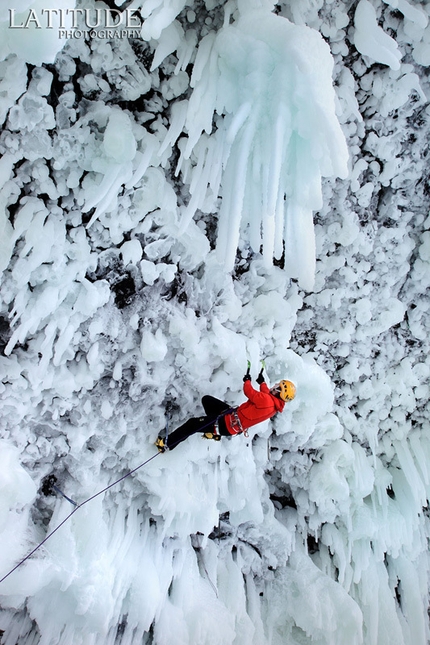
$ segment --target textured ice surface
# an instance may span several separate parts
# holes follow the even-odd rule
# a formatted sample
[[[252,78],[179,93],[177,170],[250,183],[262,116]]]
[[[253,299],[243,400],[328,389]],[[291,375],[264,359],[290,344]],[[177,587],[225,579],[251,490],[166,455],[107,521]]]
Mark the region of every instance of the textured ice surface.
[[[354,43],[359,52],[382,64],[388,65],[393,69],[397,71],[400,67],[401,54],[398,48],[396,41],[384,32],[382,28],[378,26],[375,9],[368,0],[360,0],[355,12],[355,17],[354,22],[355,26]]]
[[[155,454],[155,436],[203,410],[199,399],[206,393],[240,404],[243,373],[250,358],[255,379],[264,356],[268,382],[290,377],[297,385],[297,396],[277,418],[252,429],[249,436],[210,442],[196,435],[78,510],[34,556],[0,584],[0,630],[4,645],[190,645],[345,645],[426,645],[428,638],[428,510],[430,443],[428,439],[430,235],[427,156],[430,41],[427,4],[401,1],[363,3],[315,0],[274,4],[266,1],[131,2],[146,17],[142,39],[69,39],[56,57],[30,38],[16,54],[5,51],[0,67],[0,267],[0,399],[0,578],[67,516],[73,506],[49,492],[45,477],[54,473],[59,487],[79,504]],[[26,56],[32,50],[46,57],[44,65]],[[284,216],[291,227],[282,238]],[[25,12],[23,1],[9,4]]]
[[[348,157],[344,139],[335,114],[335,103],[332,85],[332,59],[325,43],[317,32],[304,26],[298,26],[265,10],[243,5],[237,22],[224,26],[217,34],[209,33],[199,46],[191,82],[194,89],[187,107],[178,114],[189,137],[183,143],[179,168],[191,173],[191,200],[182,215],[182,225],[186,226],[197,210],[213,209],[219,193],[222,198],[217,246],[219,257],[229,271],[233,267],[240,234],[247,231],[253,251],[259,251],[261,246],[266,263],[282,256],[284,242],[287,248],[286,269],[292,277],[297,277],[304,288],[312,289],[315,264],[312,213],[321,207],[321,176],[346,176]],[[197,155],[201,160],[189,171],[191,157]],[[214,121],[218,126],[210,138]]]
[[[11,54],[15,54],[22,60],[33,65],[39,66],[45,63],[53,63],[57,54],[63,47],[66,39],[59,37],[59,29],[61,22],[59,10],[66,12],[75,8],[76,4],[75,0],[46,0],[13,0],[2,6],[0,13],[0,59],[2,60]]]

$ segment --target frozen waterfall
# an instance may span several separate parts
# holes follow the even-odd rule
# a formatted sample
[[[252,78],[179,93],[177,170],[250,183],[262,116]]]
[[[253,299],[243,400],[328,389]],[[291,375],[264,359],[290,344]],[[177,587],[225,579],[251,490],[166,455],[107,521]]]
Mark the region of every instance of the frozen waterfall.
[[[430,5],[412,0],[225,0],[60,0],[12,0],[0,10],[0,378],[0,641],[2,645],[420,645],[428,644],[430,441],[428,435],[430,241],[428,147],[429,125]],[[170,452],[156,455],[156,435],[204,412],[199,399],[208,393],[235,406],[243,401],[242,379],[249,360],[254,380],[264,358],[267,383],[288,377],[297,385],[297,396],[274,419],[253,427],[248,435],[209,441],[196,434]],[[63,525],[22,566],[7,574],[66,519]]]

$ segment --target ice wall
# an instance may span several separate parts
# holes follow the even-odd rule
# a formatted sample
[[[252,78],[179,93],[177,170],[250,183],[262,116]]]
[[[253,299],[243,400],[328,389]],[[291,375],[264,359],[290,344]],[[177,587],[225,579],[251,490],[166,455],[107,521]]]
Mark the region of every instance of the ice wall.
[[[146,17],[143,39],[74,39],[66,43],[52,65],[28,66],[22,56],[8,55],[0,65],[1,285],[0,289],[1,505],[0,529],[7,548],[1,552],[0,577],[72,511],[70,503],[46,490],[46,476],[54,474],[61,489],[79,503],[155,454],[154,439],[166,423],[166,404],[172,408],[171,428],[202,409],[199,398],[208,392],[233,404],[241,401],[242,376],[249,357],[254,379],[264,356],[269,382],[287,376],[297,383],[298,395],[281,416],[244,437],[215,443],[196,436],[76,512],[33,558],[0,584],[1,645],[131,644],[268,645],[301,644],[425,645],[428,640],[428,438],[428,187],[426,166],[429,41],[425,6],[372,2],[377,30],[363,35],[362,3],[284,2],[271,14],[272,2],[147,2],[133,3]],[[303,290],[312,282],[313,230],[285,237],[286,255],[271,266],[278,233],[262,203],[275,204],[283,185],[287,223],[293,196],[309,215],[317,200],[315,293]],[[345,181],[321,180],[322,175],[343,174],[346,158],[342,135],[347,137],[352,173]],[[233,269],[227,272],[221,239],[229,233],[236,257]],[[238,186],[235,222],[222,209]],[[379,53],[388,41],[399,68],[387,65]],[[314,177],[308,199],[304,178]]]
[[[0,10],[0,61],[13,54],[22,60],[33,65],[39,66],[45,63],[53,63],[58,53],[63,47],[65,43],[65,38],[59,37],[59,28],[62,23],[60,11],[65,17],[67,11],[76,9],[76,0],[55,0],[15,0],[8,3],[4,3]]]
[[[332,60],[328,47],[317,32],[305,26],[298,26],[266,10],[243,5],[237,20],[229,24],[228,14],[222,29],[205,37],[199,46],[191,81],[193,92],[187,105],[183,106],[167,136],[167,142],[172,143],[181,129],[188,135],[178,140],[181,153],[177,170],[189,177],[191,198],[181,217],[181,226],[185,227],[197,211],[214,212],[219,194],[222,198],[219,214],[218,256],[228,271],[233,268],[240,237],[248,237],[252,249],[258,253],[262,247],[266,264],[270,265],[273,258],[280,259],[285,251],[285,268],[289,275],[296,278],[305,289],[312,289],[315,269],[313,213],[321,207],[321,176],[346,176],[348,156],[344,138],[335,113],[335,97],[332,85]]]

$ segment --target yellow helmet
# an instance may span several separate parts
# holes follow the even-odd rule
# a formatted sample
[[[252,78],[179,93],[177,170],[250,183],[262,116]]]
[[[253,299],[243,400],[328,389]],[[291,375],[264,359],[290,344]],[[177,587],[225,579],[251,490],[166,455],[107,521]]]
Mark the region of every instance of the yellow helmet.
[[[290,401],[294,399],[296,394],[296,387],[292,381],[286,380],[281,380],[279,384],[279,395],[282,400],[286,401]]]

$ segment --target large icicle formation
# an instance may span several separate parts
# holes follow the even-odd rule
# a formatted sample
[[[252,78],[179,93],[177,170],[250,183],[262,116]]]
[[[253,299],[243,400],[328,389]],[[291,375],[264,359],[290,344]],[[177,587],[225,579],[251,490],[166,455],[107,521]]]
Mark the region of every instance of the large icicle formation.
[[[328,47],[318,32],[305,26],[299,26],[269,12],[247,7],[233,24],[227,24],[215,34],[209,33],[200,44],[191,80],[194,89],[188,104],[176,110],[183,123],[174,123],[168,136],[169,143],[180,129],[184,129],[188,136],[180,140],[181,156],[178,167],[189,178],[191,198],[182,215],[182,227],[186,226],[197,210],[213,213],[220,193],[222,201],[219,213],[218,256],[229,271],[233,268],[241,233],[249,238],[252,249],[258,253],[262,245],[266,264],[271,264],[273,257],[280,259],[286,246],[286,269],[291,277],[298,277],[303,288],[312,289],[315,267],[313,213],[322,207],[321,176],[347,176],[347,148],[335,112],[335,98],[332,86],[332,58]],[[214,116],[216,132],[212,134]]]
[[[430,439],[428,434],[430,240],[428,152],[430,36],[429,6],[405,1],[282,0],[279,4],[255,0],[131,0],[145,20],[140,38],[74,38],[55,43],[57,56],[39,39],[11,52],[0,42],[0,269],[0,578],[71,512],[69,501],[50,493],[48,476],[79,503],[155,454],[154,439],[166,423],[166,403],[171,409],[170,428],[201,411],[200,396],[209,393],[233,404],[241,402],[242,377],[249,357],[254,378],[265,356],[268,381],[290,376],[297,385],[297,397],[275,421],[254,428],[249,436],[209,443],[197,435],[79,509],[39,551],[0,585],[0,641],[7,645],[428,645]],[[338,101],[336,112],[347,140],[351,171],[342,181],[321,181],[322,175],[345,175],[346,152],[335,114],[332,75]],[[314,292],[304,291],[312,282],[313,234],[310,215],[316,207],[316,266]],[[40,1],[9,0],[19,15]],[[285,256],[272,266],[272,256],[282,255],[282,208],[285,212]]]

